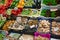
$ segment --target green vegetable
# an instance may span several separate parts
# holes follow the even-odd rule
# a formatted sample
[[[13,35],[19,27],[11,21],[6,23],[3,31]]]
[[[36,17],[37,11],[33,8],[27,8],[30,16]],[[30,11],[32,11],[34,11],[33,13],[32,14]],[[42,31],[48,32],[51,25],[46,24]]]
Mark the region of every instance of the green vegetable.
[[[29,15],[31,11],[29,9],[27,10],[23,10],[22,15]]]
[[[52,12],[51,15],[52,18],[56,17],[55,12]]]
[[[43,3],[47,5],[49,4],[53,5],[57,5],[56,0],[43,0]]]
[[[39,15],[46,17],[47,16],[46,13],[47,10],[42,10],[41,14]],[[52,18],[56,17],[56,13],[53,11],[52,10],[50,18],[51,17]]]
[[[46,10],[42,10],[41,14],[39,15],[44,16],[46,15]]]
[[[25,0],[25,6],[32,6],[32,4],[35,4],[33,0]]]
[[[13,4],[9,7],[12,8],[13,8],[17,6],[19,2],[19,0],[15,0],[11,3]]]

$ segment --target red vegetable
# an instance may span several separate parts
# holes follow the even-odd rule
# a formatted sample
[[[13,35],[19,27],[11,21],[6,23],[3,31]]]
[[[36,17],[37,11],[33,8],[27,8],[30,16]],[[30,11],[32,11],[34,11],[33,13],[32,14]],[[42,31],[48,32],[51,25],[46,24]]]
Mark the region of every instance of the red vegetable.
[[[7,0],[7,2],[5,4],[1,5],[0,6],[0,14],[4,14],[2,15],[7,17],[6,11],[8,7],[12,4],[13,0]]]
[[[12,13],[12,14],[18,16],[16,15],[21,14],[22,10],[22,8],[17,9],[19,10],[14,10],[13,8]]]

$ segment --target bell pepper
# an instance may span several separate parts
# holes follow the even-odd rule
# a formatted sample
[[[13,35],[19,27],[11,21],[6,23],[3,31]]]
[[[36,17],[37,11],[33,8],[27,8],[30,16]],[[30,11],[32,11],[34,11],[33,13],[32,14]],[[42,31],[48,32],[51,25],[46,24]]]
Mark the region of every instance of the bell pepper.
[[[5,0],[5,7],[7,8],[12,4],[13,0]]]
[[[3,14],[3,16],[7,17],[6,10],[7,12],[7,9],[11,4],[13,0],[2,0],[6,3],[2,5],[0,5],[0,14]]]
[[[20,0],[18,5],[16,6],[19,8],[23,8],[25,3],[24,4],[24,0]]]
[[[14,8],[11,12],[12,14],[17,16],[19,14],[22,12],[22,8],[17,9],[19,10],[14,10]]]
[[[0,6],[0,14],[4,14],[6,10],[4,5],[2,6]]]

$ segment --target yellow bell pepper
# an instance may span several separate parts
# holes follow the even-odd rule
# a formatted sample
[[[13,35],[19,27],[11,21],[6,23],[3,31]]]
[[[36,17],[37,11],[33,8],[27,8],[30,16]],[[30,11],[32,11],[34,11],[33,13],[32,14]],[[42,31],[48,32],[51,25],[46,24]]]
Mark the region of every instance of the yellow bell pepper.
[[[19,8],[23,8],[25,3],[24,4],[24,0],[20,0],[18,5],[16,6]]]

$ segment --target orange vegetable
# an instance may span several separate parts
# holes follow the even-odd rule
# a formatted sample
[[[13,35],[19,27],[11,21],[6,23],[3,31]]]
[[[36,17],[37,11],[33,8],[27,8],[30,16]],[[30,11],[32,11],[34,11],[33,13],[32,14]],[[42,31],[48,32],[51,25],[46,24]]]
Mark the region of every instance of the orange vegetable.
[[[24,0],[20,0],[17,7],[19,8],[23,8],[25,3],[24,4]]]
[[[9,30],[8,27],[16,21],[12,20],[9,20],[11,21],[7,21],[4,25],[2,29],[8,31]]]

